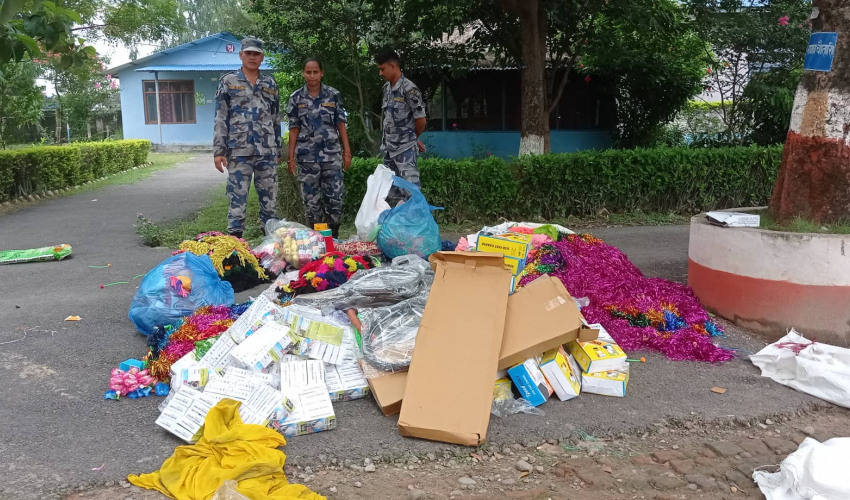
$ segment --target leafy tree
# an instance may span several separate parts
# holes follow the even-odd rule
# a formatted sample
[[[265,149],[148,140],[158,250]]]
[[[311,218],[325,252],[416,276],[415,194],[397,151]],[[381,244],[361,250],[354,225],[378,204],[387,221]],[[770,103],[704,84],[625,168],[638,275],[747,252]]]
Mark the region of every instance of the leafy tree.
[[[71,130],[71,137],[77,139],[84,138],[91,139],[91,127],[98,115],[107,112],[118,96],[119,92],[116,80],[109,75],[104,75],[101,68],[106,65],[95,61],[89,61],[88,63],[61,71],[56,76],[56,92],[58,104],[64,118]]]
[[[185,20],[185,26],[180,30],[175,32],[168,38],[167,45],[173,46],[185,43],[226,30],[238,36],[252,35],[259,21],[254,15],[249,12],[250,2],[243,0],[177,0],[177,11]]]
[[[0,64],[0,148],[5,149],[10,136],[18,130],[26,126],[38,124],[43,116],[43,108],[44,100],[41,87],[37,85],[36,80],[39,74],[39,69],[35,64],[28,62],[24,62],[17,64]]]
[[[3,0],[0,10],[0,64],[22,61],[25,57],[34,58],[41,56],[45,52],[59,56],[59,63],[66,67],[79,63],[95,54],[94,48],[85,46],[82,40],[73,35],[73,25],[81,21],[80,16],[72,10],[64,8],[48,1],[27,3],[22,0]]]
[[[705,44],[686,21],[681,10],[672,0],[661,0],[656,3],[656,15],[649,18],[629,15],[624,11],[599,14],[595,19],[593,32],[588,34],[588,45],[580,64],[581,70],[589,75],[605,77],[618,101],[618,143],[620,147],[653,146],[657,141],[670,142],[661,129],[700,91],[705,68],[700,60],[705,50]]]
[[[613,29],[619,25],[642,32],[648,49],[653,35],[658,37],[660,45],[683,35],[682,25],[684,21],[678,3],[666,0],[473,0],[462,2],[450,0],[407,0],[404,4],[408,11],[406,18],[417,25],[425,47],[444,40],[444,32],[455,32],[464,41],[454,46],[461,52],[452,56],[461,62],[487,54],[501,64],[521,67],[521,96],[522,116],[520,154],[548,151],[549,115],[558,105],[570,76],[570,71],[587,53],[590,47],[597,46],[596,37],[627,44],[634,35],[623,29],[618,40],[598,25]],[[646,55],[640,55],[643,60],[652,59]],[[622,46],[627,52],[632,47]]]
[[[790,98],[796,85],[793,77],[799,74],[810,32],[808,18],[812,7],[808,0],[686,0],[688,9],[695,19],[695,25],[701,37],[709,43],[704,52],[705,76],[704,89],[719,96],[720,106],[716,110],[724,124],[723,141],[733,144],[742,144],[753,139],[763,142],[776,137],[775,128],[786,128],[790,115]],[[759,131],[757,136],[752,136],[754,129]]]

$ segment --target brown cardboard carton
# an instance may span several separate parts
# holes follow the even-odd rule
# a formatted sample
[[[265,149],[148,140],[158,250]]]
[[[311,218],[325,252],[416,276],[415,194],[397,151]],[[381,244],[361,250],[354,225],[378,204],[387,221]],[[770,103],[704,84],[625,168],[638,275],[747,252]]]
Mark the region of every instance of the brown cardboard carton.
[[[502,369],[514,366],[529,358],[540,355],[544,352],[577,339],[584,325],[583,318],[575,301],[558,278],[547,276],[542,276],[510,296],[498,367]],[[589,332],[585,335],[593,335]]]
[[[407,381],[407,371],[388,374],[384,376],[367,380],[368,384],[375,399],[381,409],[382,413],[386,416],[397,415],[400,411]]]
[[[504,330],[511,272],[505,268],[502,255],[482,252],[440,252],[430,257],[435,276],[418,332],[398,424],[401,435],[472,446],[482,445],[486,438],[493,395],[493,386]]]

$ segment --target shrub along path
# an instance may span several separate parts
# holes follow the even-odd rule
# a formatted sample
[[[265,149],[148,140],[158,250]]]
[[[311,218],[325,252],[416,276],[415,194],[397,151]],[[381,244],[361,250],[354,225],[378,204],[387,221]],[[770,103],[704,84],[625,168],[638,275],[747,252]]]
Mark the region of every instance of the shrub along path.
[[[117,483],[131,473],[154,471],[180,442],[154,425],[160,399],[103,401],[110,369],[129,357],[139,357],[146,351],[145,340],[127,320],[128,305],[135,291],[134,276],[146,272],[170,254],[170,250],[144,247],[132,228],[139,211],[157,222],[183,217],[205,205],[210,189],[223,185],[224,177],[213,169],[208,157],[204,155],[133,185],[116,186],[58,199],[0,218],[0,241],[3,247],[28,248],[66,242],[74,246],[74,257],[67,261],[0,266],[0,422],[0,457],[0,499],[49,499],[75,488]],[[748,361],[740,358],[723,366],[669,361],[655,354],[632,353],[647,358],[647,363],[634,366],[626,399],[587,395],[565,404],[553,401],[544,404],[545,417],[522,415],[492,420],[489,437],[494,445],[569,437],[574,430],[600,435],[640,430],[662,419],[744,419],[793,412],[816,400],[762,378]],[[442,455],[445,449],[462,450],[442,444],[401,438],[394,417],[383,417],[371,398],[336,405],[338,430],[290,439],[286,451],[292,464],[311,465],[330,458],[362,464],[367,456],[390,460],[406,453]],[[650,274],[679,279],[686,274],[687,226],[609,229],[594,232],[619,247]],[[742,332],[732,331],[726,343],[752,352],[764,344]],[[713,385],[728,388],[724,396],[710,392]],[[117,281],[134,282],[100,289],[100,284]],[[64,322],[69,315],[81,316],[81,322]],[[112,263],[106,270],[89,268]]]

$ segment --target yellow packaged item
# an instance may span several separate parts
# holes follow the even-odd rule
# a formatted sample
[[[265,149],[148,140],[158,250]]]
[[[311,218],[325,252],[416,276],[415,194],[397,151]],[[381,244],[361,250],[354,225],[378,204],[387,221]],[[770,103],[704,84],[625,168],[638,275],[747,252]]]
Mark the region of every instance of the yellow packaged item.
[[[561,401],[566,401],[575,398],[580,394],[582,389],[581,380],[581,370],[573,357],[564,350],[563,346],[559,346],[544,353],[540,362],[539,367]]]
[[[582,374],[582,392],[587,393],[616,397],[625,397],[627,386],[629,380],[628,365],[625,371],[608,371]]]
[[[626,355],[620,347],[612,340],[604,340],[600,335],[599,339],[586,342],[574,341],[568,343],[567,348],[576,360],[581,368],[586,373],[591,373],[618,370],[622,369],[627,365]]]

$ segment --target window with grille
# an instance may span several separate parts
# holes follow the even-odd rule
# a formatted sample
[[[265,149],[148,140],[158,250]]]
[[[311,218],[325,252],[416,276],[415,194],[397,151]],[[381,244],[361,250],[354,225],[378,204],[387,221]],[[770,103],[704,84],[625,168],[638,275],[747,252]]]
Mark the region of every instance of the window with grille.
[[[194,85],[193,80],[159,80],[159,93],[161,124],[196,124]],[[156,91],[156,81],[149,80],[143,82],[146,124],[157,124]]]

